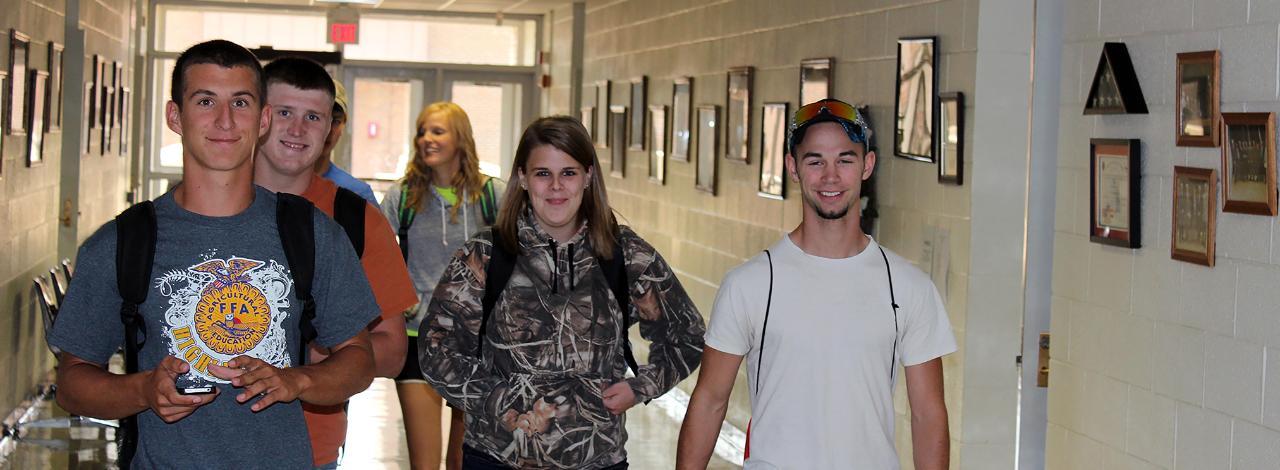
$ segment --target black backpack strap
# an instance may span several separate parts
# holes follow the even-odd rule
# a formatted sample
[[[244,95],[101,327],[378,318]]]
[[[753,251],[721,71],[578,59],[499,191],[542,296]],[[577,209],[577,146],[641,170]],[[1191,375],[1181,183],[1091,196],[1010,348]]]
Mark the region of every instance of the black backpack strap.
[[[354,192],[339,186],[334,201],[334,219],[345,231],[356,252],[357,258],[363,258],[365,232],[365,212],[368,202]]]
[[[485,225],[492,226],[496,221],[498,210],[498,197],[494,187],[493,178],[488,178],[483,186],[480,199],[482,217]]]
[[[408,234],[409,229],[412,224],[415,217],[415,211],[409,208],[407,203],[409,189],[407,183],[402,183],[401,186],[397,234],[399,239],[402,256],[407,264],[408,260],[409,241]]]
[[[889,368],[890,368],[890,383],[892,387],[894,375],[896,371],[895,362],[896,364],[896,347],[898,343],[899,332],[898,319],[898,312],[899,306],[896,302],[896,296],[894,290],[891,270],[890,265],[883,247],[878,247],[884,260],[889,286],[889,291],[891,298],[891,304],[894,315],[894,321],[895,333]]]
[[[622,312],[623,324],[622,332],[624,360],[635,375],[639,375],[638,364],[633,353],[628,331],[631,324],[630,293],[626,273],[626,262],[623,247],[620,240],[615,239],[614,248],[612,258],[601,264],[607,282]]]
[[[763,353],[765,336],[767,331],[767,323],[769,316],[771,305],[771,301],[773,285],[773,265],[770,251],[766,249],[764,252],[769,265],[769,281],[764,318],[761,333],[761,338],[757,363],[756,384],[756,392],[758,395],[760,386],[761,374],[761,367],[764,361],[764,357]]]
[[[507,251],[503,245],[498,230],[492,229],[492,247],[489,260],[486,266],[485,287],[484,295],[482,299],[482,317],[478,337],[478,342],[476,350],[476,358],[481,357],[487,327],[487,323],[491,313],[508,282],[514,269],[516,260],[516,254]]]
[[[130,374],[139,372],[138,353],[146,339],[145,323],[139,312],[139,307],[147,299],[149,282],[153,265],[158,228],[154,204],[150,201],[144,201],[129,208],[116,217],[117,244],[115,265],[118,290],[122,301],[120,313],[125,335],[125,371]],[[137,419],[135,415],[120,420],[120,447],[117,460],[121,468],[128,468],[136,450],[138,436]],[[139,332],[143,336],[139,342]]]
[[[312,294],[312,283],[315,267],[315,240],[313,214],[314,207],[306,198],[286,193],[277,193],[277,227],[282,246],[287,258],[296,296],[302,304],[302,315],[300,319],[299,364],[306,364],[309,343],[318,336],[314,324],[316,306]]]

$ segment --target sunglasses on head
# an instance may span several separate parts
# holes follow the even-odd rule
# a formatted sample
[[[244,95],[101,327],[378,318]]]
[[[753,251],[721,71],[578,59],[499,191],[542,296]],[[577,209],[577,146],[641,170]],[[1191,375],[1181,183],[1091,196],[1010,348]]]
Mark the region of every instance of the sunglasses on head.
[[[846,121],[846,130],[863,137],[862,141],[865,141],[865,122],[860,113],[853,106],[838,100],[829,99],[817,101],[801,107],[795,113],[790,127],[793,131],[809,123],[823,114]]]

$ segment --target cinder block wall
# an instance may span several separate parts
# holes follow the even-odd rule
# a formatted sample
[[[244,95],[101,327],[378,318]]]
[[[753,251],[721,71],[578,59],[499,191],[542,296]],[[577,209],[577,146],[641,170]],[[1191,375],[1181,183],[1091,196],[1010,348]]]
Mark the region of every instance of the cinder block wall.
[[[693,105],[717,104],[724,120],[728,67],[755,66],[750,126],[751,146],[748,166],[718,158],[718,188],[715,196],[694,189],[694,164],[668,160],[665,186],[648,181],[648,151],[627,151],[626,178],[607,178],[612,204],[631,226],[654,245],[674,267],[704,316],[709,316],[719,282],[728,270],[760,252],[799,224],[801,210],[798,186],[790,183],[784,202],[757,197],[761,107],[764,102],[788,101],[793,112],[798,105],[799,63],[806,58],[835,57],[833,97],[869,106],[880,152],[876,172],[880,213],[873,236],[938,279],[958,340],[963,340],[969,268],[969,186],[943,186],[936,181],[936,166],[894,157],[891,151],[897,37],[938,35],[940,91],[960,91],[973,98],[977,42],[977,0],[952,0],[913,2],[804,0],[781,3],[763,0],[696,1],[692,0],[610,1],[587,1],[582,105],[606,110],[608,104],[630,106],[630,79],[648,76],[647,104],[671,107],[673,78],[693,77]],[[569,109],[568,64],[571,42],[572,8],[566,7],[553,11],[551,86],[548,111],[578,116],[577,109]],[[952,418],[953,466],[959,464],[963,346],[945,360],[947,399]],[[728,420],[744,429],[749,415],[745,376],[741,372]],[[905,395],[898,391],[898,448],[911,449]],[[602,80],[611,80],[610,103],[596,103],[595,84]],[[965,172],[971,174],[973,157],[969,155]],[[903,453],[904,463],[910,468],[910,453]],[[601,159],[607,162],[608,150],[601,149]],[[692,389],[692,379],[681,386]]]
[[[78,240],[83,240],[95,229],[123,208],[130,159],[118,156],[80,155],[81,149],[62,149],[60,131],[45,134],[45,164],[30,168],[26,166],[27,137],[6,135],[3,144],[3,166],[0,170],[0,254],[0,333],[0,368],[5,379],[0,381],[0,412],[7,412],[28,395],[54,362],[45,345],[43,325],[32,292],[32,277],[46,273],[57,261],[57,248],[61,166],[67,158],[80,158],[81,172]],[[10,0],[0,10],[0,27],[3,31],[0,63],[7,69],[9,61],[8,32],[11,27],[30,36],[29,67],[48,72],[48,42],[65,43],[66,0]],[[131,0],[82,0],[80,4],[81,25],[86,35],[86,57],[64,57],[64,68],[83,61],[86,70],[93,53],[126,64],[126,75],[131,75],[129,68],[129,28],[135,2]],[[73,105],[64,115],[64,122],[82,119],[78,105]],[[64,90],[85,85],[64,81]]]
[[[1221,169],[1220,148],[1175,147],[1175,65],[1177,52],[1221,50],[1221,111],[1280,112],[1277,90],[1277,48],[1280,10],[1275,3],[1242,0],[1142,2],[1107,0],[1066,1],[1065,6],[1052,320],[1053,343],[1049,399],[1048,459],[1050,468],[1159,468],[1164,469],[1275,468],[1280,457],[1280,290],[1280,246],[1275,217],[1222,213],[1218,199],[1216,267],[1210,268],[1170,259],[1171,187],[1174,165]],[[1089,138],[1141,138],[1143,248],[1131,250],[1090,243],[1087,234],[1089,211]],[[1126,43],[1151,112],[1147,115],[1085,116],[1081,113],[1102,46],[1107,40]]]

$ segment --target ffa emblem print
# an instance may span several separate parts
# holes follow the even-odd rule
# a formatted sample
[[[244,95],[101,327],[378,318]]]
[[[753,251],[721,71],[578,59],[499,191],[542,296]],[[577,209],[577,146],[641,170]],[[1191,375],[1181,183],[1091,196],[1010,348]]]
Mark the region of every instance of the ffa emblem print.
[[[224,259],[206,256],[206,260],[184,270],[170,271],[157,279],[158,289],[170,301],[165,316],[165,332],[171,354],[188,362],[193,372],[209,381],[227,383],[208,372],[209,364],[223,365],[235,356],[246,355],[261,359],[277,367],[286,367],[290,365],[283,323],[289,303],[288,296],[293,281],[284,267],[273,261],[268,262],[236,257]]]

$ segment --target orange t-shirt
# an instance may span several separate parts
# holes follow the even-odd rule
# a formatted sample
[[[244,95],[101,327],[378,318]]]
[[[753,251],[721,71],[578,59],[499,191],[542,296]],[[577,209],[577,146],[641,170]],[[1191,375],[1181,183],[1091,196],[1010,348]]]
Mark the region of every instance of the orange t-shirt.
[[[384,319],[399,315],[418,301],[407,267],[402,257],[395,234],[377,206],[369,203],[365,211],[365,242],[361,262]],[[328,464],[337,460],[339,448],[345,439],[347,421],[344,409],[345,405],[321,406],[304,403],[303,408],[312,444],[314,465]],[[302,195],[328,216],[333,217],[337,186],[332,182],[314,174],[310,185]]]

